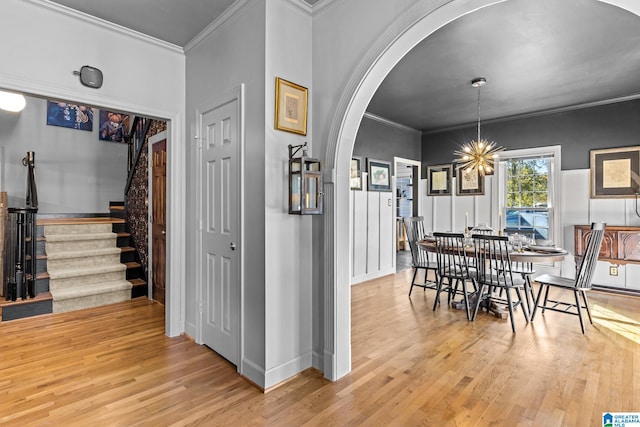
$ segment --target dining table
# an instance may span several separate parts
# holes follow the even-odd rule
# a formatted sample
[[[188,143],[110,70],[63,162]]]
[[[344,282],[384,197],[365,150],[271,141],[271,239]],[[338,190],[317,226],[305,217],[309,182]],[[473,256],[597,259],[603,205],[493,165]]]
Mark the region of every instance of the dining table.
[[[561,262],[569,253],[566,249],[550,246],[525,245],[519,250],[514,250],[509,252],[509,257],[512,263],[532,264],[541,263],[548,263]],[[419,247],[429,252],[436,253],[436,239],[432,236],[426,236],[417,242]],[[525,293],[527,304],[530,309],[529,295],[535,301],[536,297],[530,281],[525,279]],[[475,249],[472,243],[465,246],[465,253],[470,257],[475,257]]]
[[[559,262],[564,260],[565,256],[569,254],[567,250],[551,246],[547,247],[541,246],[529,246],[525,245],[521,251],[514,250],[509,253],[510,258],[512,262],[535,263],[544,263]],[[435,244],[435,238],[427,236],[423,239],[418,241],[418,246],[430,252],[435,253],[436,249]],[[465,252],[472,258],[475,254],[473,245],[469,245],[465,248]]]

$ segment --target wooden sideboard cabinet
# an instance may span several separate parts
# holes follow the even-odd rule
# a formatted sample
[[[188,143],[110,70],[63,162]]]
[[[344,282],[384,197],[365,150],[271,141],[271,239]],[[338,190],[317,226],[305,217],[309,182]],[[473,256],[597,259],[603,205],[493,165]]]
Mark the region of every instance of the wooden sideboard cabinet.
[[[618,265],[633,263],[634,264],[640,264],[640,227],[626,226],[612,226],[606,225],[602,246],[599,255],[599,260],[608,262]],[[591,233],[591,229],[590,225],[574,225],[575,253],[576,261],[578,264],[584,254],[588,237]]]

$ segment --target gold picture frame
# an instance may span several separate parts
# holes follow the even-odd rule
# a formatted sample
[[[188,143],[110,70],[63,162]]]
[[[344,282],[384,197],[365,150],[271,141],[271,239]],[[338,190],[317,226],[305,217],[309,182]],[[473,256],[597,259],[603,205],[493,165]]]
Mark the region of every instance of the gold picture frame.
[[[279,130],[305,135],[307,134],[307,95],[308,89],[304,87],[280,78],[276,76],[275,117],[275,128]]]
[[[634,198],[640,191],[640,146],[606,149],[590,150],[590,192],[591,198]]]

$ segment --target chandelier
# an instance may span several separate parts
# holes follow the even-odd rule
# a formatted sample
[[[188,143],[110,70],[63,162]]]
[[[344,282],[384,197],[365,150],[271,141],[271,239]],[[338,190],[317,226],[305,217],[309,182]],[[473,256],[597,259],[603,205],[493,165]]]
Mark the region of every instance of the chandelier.
[[[462,146],[461,149],[454,151],[454,155],[459,156],[455,161],[459,163],[464,171],[478,170],[479,174],[492,174],[495,160],[498,156],[498,152],[504,150],[502,146],[497,146],[495,142],[491,142],[481,138],[480,129],[480,88],[486,84],[486,79],[482,77],[472,80],[471,85],[478,89],[477,114],[478,112],[477,129],[477,138]]]

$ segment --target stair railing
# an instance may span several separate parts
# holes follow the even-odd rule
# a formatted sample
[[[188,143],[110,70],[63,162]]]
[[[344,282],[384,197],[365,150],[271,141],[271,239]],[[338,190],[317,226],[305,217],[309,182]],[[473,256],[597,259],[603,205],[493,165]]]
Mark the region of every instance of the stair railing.
[[[139,116],[135,116],[130,132],[126,137],[129,146],[128,161],[128,176],[124,192],[125,214],[126,221],[129,221],[128,211],[129,199],[129,192],[138,164],[140,160],[146,138],[152,123],[152,119]],[[138,259],[140,252],[138,242],[135,235],[132,232],[131,243],[135,249]],[[142,264],[142,270],[145,278],[147,278],[148,274],[146,265]]]
[[[138,164],[147,134],[151,124],[152,120],[148,118],[140,116],[136,116],[134,119],[133,124],[129,133],[125,138],[128,144],[129,149],[128,152],[128,175],[124,193],[126,199],[137,165]]]
[[[25,299],[29,297],[33,298],[37,295],[36,286],[36,216],[38,209],[38,201],[35,174],[35,155],[34,151],[28,151],[26,157],[22,159],[22,164],[28,168],[27,177],[27,187],[24,207],[9,207],[7,219],[5,278],[5,291],[6,299],[14,301],[18,298]]]

